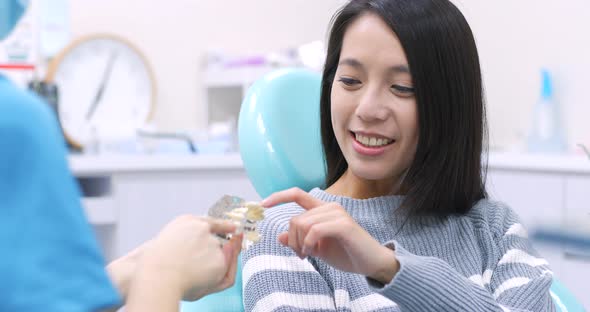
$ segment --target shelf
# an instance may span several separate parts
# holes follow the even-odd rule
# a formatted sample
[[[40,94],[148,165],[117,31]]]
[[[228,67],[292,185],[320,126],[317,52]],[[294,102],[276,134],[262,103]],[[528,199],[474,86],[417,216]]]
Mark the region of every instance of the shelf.
[[[243,167],[240,155],[236,153],[237,154],[210,155],[115,155],[93,156],[69,156],[69,162],[70,168],[75,176],[95,176],[108,175],[113,173],[128,172],[143,172],[166,171],[191,170],[216,170],[239,169]]]
[[[492,152],[489,156],[488,165],[490,169],[505,170],[530,171],[547,172],[563,173],[586,174],[590,174],[590,159],[584,156],[572,155],[555,155],[537,154],[504,153]]]
[[[121,172],[142,172],[188,170],[220,170],[243,169],[243,163],[239,154],[210,155],[115,155],[93,156],[70,156],[69,161],[72,172],[77,176],[98,176]],[[539,155],[491,152],[489,156],[488,167],[495,170],[508,170],[531,171],[565,173],[590,174],[590,160],[584,156],[566,155]]]

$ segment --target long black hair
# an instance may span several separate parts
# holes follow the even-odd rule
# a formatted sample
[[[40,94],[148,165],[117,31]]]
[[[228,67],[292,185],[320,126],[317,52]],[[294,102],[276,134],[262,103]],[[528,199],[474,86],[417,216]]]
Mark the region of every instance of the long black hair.
[[[322,79],[320,109],[322,143],[327,166],[326,186],[330,186],[339,179],[348,167],[347,163],[337,142],[331,123],[331,89],[341,53],[343,37],[349,25],[358,17],[368,13],[377,15],[392,29],[399,39],[407,57],[415,91],[418,115],[419,138],[415,157],[404,178],[402,187],[405,191],[404,207],[414,215],[443,217],[468,212],[475,202],[487,196],[485,188],[486,165],[482,161],[482,154],[487,153],[487,131],[480,64],[475,41],[471,29],[461,12],[449,0],[352,0],[333,16],[329,35],[327,55]]]

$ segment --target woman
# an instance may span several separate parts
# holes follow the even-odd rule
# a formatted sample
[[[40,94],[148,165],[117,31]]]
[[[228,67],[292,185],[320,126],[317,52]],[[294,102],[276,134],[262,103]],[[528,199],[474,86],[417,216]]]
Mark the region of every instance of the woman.
[[[516,215],[509,207],[487,199],[481,155],[484,151],[485,121],[480,65],[472,32],[460,11],[448,0],[352,0],[335,16],[330,33],[320,100],[322,142],[327,163],[326,190],[314,189],[309,194],[295,188],[274,194],[262,202],[267,207],[293,202],[267,211],[261,229],[264,239],[244,255],[245,306],[247,311],[515,311],[550,311],[554,309],[549,292],[552,277],[547,264],[532,248]]]

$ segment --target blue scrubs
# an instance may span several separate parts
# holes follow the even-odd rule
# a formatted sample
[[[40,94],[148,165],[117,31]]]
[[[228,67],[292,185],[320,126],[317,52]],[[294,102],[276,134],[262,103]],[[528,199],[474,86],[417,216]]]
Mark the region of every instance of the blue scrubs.
[[[0,311],[39,312],[83,312],[98,311],[115,306],[120,302],[120,298],[104,270],[105,263],[92,230],[86,219],[81,205],[79,189],[68,168],[65,145],[56,118],[47,105],[34,95],[19,89],[0,74]]]

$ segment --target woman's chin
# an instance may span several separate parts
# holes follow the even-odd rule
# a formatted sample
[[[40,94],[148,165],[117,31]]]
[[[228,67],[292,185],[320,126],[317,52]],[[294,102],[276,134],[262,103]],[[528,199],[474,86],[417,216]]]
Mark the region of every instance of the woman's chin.
[[[360,179],[374,181],[386,180],[391,178],[391,175],[387,175],[387,171],[383,170],[383,166],[367,165],[361,165],[357,166],[351,165],[350,169],[354,176]]]

